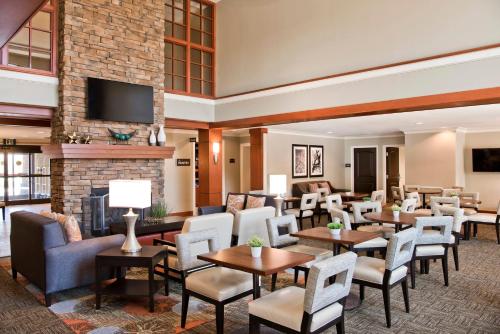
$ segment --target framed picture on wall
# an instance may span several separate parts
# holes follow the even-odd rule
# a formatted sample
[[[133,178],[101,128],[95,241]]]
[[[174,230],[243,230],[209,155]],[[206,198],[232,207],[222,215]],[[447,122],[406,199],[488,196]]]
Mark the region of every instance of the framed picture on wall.
[[[304,145],[292,144],[292,178],[303,178],[308,177],[308,146]]]
[[[324,175],[324,147],[319,145],[309,145],[309,173],[310,177],[323,177]]]

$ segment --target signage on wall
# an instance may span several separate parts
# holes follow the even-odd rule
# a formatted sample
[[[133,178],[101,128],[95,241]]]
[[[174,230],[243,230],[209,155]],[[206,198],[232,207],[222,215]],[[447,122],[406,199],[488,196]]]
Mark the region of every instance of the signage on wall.
[[[176,162],[177,166],[190,166],[190,159],[176,159]]]
[[[235,163],[235,159],[234,158],[230,158],[229,161],[229,163]]]
[[[189,138],[189,141],[192,142],[196,142],[196,137],[193,137]]]
[[[3,145],[6,146],[12,146],[16,145],[16,139],[3,139]]]
[[[345,166],[346,168],[350,168],[351,166],[351,164],[350,163],[346,163]]]

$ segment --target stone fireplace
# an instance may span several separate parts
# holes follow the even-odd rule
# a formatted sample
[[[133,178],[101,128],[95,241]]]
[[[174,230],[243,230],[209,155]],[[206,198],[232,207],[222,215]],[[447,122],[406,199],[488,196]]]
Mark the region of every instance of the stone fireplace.
[[[151,128],[157,129],[164,121],[164,6],[163,0],[59,0],[59,106],[53,117],[52,124],[52,145],[66,143],[66,135],[75,132],[85,136],[90,135],[93,139],[93,144],[108,144],[111,139],[108,132],[108,128],[118,132],[126,133],[136,130],[136,134],[128,143],[135,147],[148,145],[148,138]],[[164,158],[118,158],[112,159],[101,156],[95,159],[67,158],[63,155],[51,160],[52,210],[66,214],[73,214],[81,221],[82,205],[82,198],[88,197],[92,188],[107,187],[110,179],[152,179],[153,202],[164,198]],[[151,86],[154,90],[154,124],[111,122],[86,119],[87,94],[86,87],[88,77],[92,77]]]

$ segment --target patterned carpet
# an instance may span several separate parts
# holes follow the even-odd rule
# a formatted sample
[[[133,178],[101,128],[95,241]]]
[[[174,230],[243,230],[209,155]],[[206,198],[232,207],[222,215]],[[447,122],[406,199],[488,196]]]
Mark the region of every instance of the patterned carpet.
[[[417,275],[417,288],[410,291],[411,314],[405,314],[401,290],[398,286],[391,291],[392,313],[392,329],[386,328],[383,308],[382,295],[380,291],[367,288],[365,302],[358,308],[346,313],[346,333],[500,333],[500,246],[494,242],[494,228],[483,227],[480,231],[479,240],[463,241],[460,246],[461,271],[456,272],[450,257],[450,287],[444,288],[440,262],[431,263],[430,275]],[[38,290],[21,277],[16,284],[8,274],[9,262],[7,257],[0,264],[5,269],[0,271],[0,333],[97,333],[101,334],[122,333],[215,333],[215,312],[212,306],[192,298],[188,315],[188,326],[184,332],[178,326],[180,322],[180,284],[171,283],[170,296],[166,297],[160,294],[156,295],[156,313],[147,312],[145,299],[132,300],[115,297],[104,297],[101,310],[96,311],[94,307],[94,297],[91,287],[75,289],[56,294],[54,304],[48,309],[41,305],[43,298]],[[246,307],[250,297],[225,306],[225,333],[247,333],[248,316]],[[293,284],[291,275],[284,273],[279,275],[278,287]],[[140,270],[131,270],[127,275],[134,277],[144,277],[145,273]],[[264,278],[263,294],[268,294],[269,280]],[[263,327],[261,333],[275,333]],[[334,327],[326,333],[336,333]],[[357,292],[359,287],[353,286],[352,290]]]

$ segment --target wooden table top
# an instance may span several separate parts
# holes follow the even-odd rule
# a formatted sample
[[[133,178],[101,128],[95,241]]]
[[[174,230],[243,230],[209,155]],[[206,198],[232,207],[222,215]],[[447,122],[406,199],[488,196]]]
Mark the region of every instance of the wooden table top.
[[[395,218],[391,210],[384,210],[381,212],[370,212],[363,215],[366,219],[376,222],[392,224],[397,225],[415,225],[417,217],[423,217],[427,216],[423,214],[408,213],[400,212],[399,218]]]
[[[362,200],[365,197],[370,197],[370,194],[366,193],[352,192],[341,192],[339,193],[343,200],[346,199]]]
[[[427,189],[423,188],[425,189],[419,189],[416,191],[420,194],[441,194],[442,192],[442,190],[436,189]]]
[[[332,235],[327,227],[317,227],[309,229],[304,230],[294,233],[289,234],[295,237],[306,239],[317,240],[331,242],[335,244],[354,245],[360,243],[379,237],[379,234],[375,233],[361,231],[349,230],[341,229],[340,235],[336,236]]]
[[[243,271],[264,276],[270,275],[301,264],[314,260],[315,256],[268,247],[263,247],[260,258],[252,258],[250,247],[246,245],[239,246],[223,249],[219,251],[198,255],[198,259],[220,265],[225,267]]]
[[[162,246],[142,246],[142,249],[138,252],[130,253],[122,252],[121,247],[114,247],[103,251],[95,255],[100,258],[122,258],[120,259],[129,258],[152,258],[158,255],[158,254],[162,254],[166,252],[166,248]]]
[[[301,198],[299,197],[291,196],[287,196],[283,198],[284,202],[294,202],[301,201]]]

